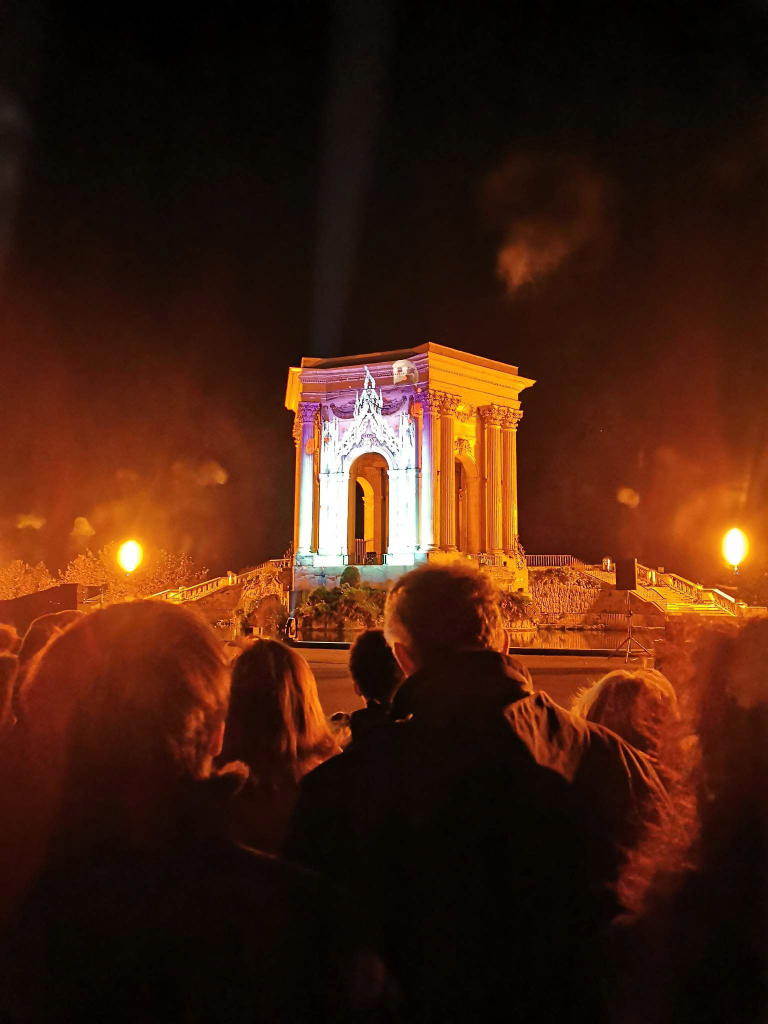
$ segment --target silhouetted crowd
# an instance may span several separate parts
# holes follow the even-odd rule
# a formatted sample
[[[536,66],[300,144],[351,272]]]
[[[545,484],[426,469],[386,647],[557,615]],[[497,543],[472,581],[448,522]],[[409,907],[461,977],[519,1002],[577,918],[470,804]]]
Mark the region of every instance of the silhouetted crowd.
[[[195,612],[155,600],[42,616],[20,640],[13,627],[0,627],[0,1022],[124,1022],[129,1024],[349,1021],[457,1022],[492,1021],[658,1024],[767,1021],[768,729],[768,620],[700,634],[694,644],[671,645],[668,674],[622,666],[577,695],[569,710],[534,688],[527,668],[512,656],[492,581],[469,567],[422,567],[398,579],[388,595],[384,629],[363,632],[350,651],[350,672],[364,709],[325,718],[312,670],[296,649],[275,640],[246,641],[233,654]]]

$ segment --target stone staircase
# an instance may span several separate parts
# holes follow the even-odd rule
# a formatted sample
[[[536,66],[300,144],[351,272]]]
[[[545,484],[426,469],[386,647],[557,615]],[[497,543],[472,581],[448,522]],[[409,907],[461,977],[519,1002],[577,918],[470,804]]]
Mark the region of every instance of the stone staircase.
[[[737,614],[736,605],[732,598],[714,589],[704,587],[671,573],[656,573],[656,583],[641,583],[640,578],[648,579],[648,573],[654,571],[638,564],[638,586],[633,593],[639,598],[650,603],[668,616],[689,615],[734,618]],[[615,587],[615,570],[607,571],[600,565],[589,565],[573,556],[531,556],[530,566],[545,567],[547,558],[552,558],[551,565],[568,565],[611,587]]]
[[[652,589],[666,600],[666,614],[673,615],[692,614],[709,616],[732,617],[736,615],[735,604],[732,612],[723,605],[712,598],[704,599],[709,592],[702,588],[701,593],[699,597],[671,585],[658,582]]]

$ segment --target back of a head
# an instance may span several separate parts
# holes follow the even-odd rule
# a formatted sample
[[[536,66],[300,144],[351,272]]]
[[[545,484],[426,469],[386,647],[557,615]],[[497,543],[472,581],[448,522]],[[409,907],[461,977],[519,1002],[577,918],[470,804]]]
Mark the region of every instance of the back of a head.
[[[584,719],[602,725],[616,733],[637,749],[652,756],[657,754],[661,736],[667,724],[680,718],[676,694],[671,684],[660,672],[653,670],[618,670],[608,674],[592,686],[578,695],[572,706],[573,712]]]
[[[315,680],[309,665],[301,655],[279,641],[259,638],[237,658],[232,672],[230,705],[221,762],[242,761],[262,779],[287,773],[296,777],[302,775],[302,766],[308,761],[328,757],[336,748],[320,704]]]
[[[16,654],[21,642],[16,629],[13,625],[7,624],[0,624],[0,653],[7,652],[11,654]]]
[[[454,563],[446,566],[426,565],[400,577],[390,592],[386,603],[384,632],[390,644],[401,643],[409,647],[422,664],[438,658],[443,659],[458,651],[476,649],[506,650],[507,640],[496,588],[488,576],[466,564]]]
[[[712,628],[701,632],[693,660],[695,666],[692,683],[696,704],[696,722],[706,773],[714,789],[745,785],[747,779],[768,772],[768,628],[768,619],[755,619],[730,634]]]
[[[81,788],[98,784],[100,792],[150,785],[160,790],[180,777],[205,775],[210,759],[211,744],[226,715],[228,681],[218,639],[206,623],[188,610],[161,602],[141,601],[114,605],[80,617],[50,642],[22,685],[20,699],[22,719],[33,753],[45,753],[70,781],[76,778]]]
[[[47,613],[33,620],[23,637],[18,651],[19,665],[20,672],[26,669],[28,664],[45,646],[53,638],[74,622],[83,617],[85,613],[75,610],[64,610],[57,612]]]
[[[382,704],[390,703],[395,692],[402,681],[403,676],[391,648],[387,642],[383,630],[369,629],[360,634],[351,647],[349,663],[350,673],[365,700],[372,700]]]
[[[12,720],[11,709],[13,687],[17,669],[17,659],[13,654],[6,652],[0,652],[0,730],[4,729]]]

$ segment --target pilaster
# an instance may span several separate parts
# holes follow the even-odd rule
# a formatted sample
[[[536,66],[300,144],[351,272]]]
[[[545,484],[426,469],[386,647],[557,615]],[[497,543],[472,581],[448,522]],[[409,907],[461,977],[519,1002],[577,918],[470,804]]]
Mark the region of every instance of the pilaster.
[[[420,529],[420,548],[423,553],[438,549],[438,539],[440,535],[440,505],[439,482],[440,458],[440,414],[442,395],[434,390],[425,390],[419,394],[418,400],[422,413],[421,444],[421,472],[420,476],[421,490],[419,507]]]
[[[297,512],[298,523],[296,552],[298,558],[305,558],[311,554],[313,534],[315,441],[315,422],[320,404],[303,402],[299,404],[294,424],[294,438],[297,443],[297,489],[299,494]]]
[[[455,416],[460,400],[458,396],[443,393],[440,402],[441,415],[440,420],[440,545],[443,551],[456,551],[456,512],[454,440],[455,436]]]

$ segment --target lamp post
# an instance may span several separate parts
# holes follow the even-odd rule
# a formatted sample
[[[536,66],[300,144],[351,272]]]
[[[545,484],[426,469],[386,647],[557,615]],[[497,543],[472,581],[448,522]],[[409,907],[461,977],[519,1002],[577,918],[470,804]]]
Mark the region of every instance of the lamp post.
[[[749,545],[746,535],[738,528],[734,527],[724,535],[722,543],[722,550],[723,556],[727,564],[732,568],[734,576],[739,574],[739,566],[748,553]]]

